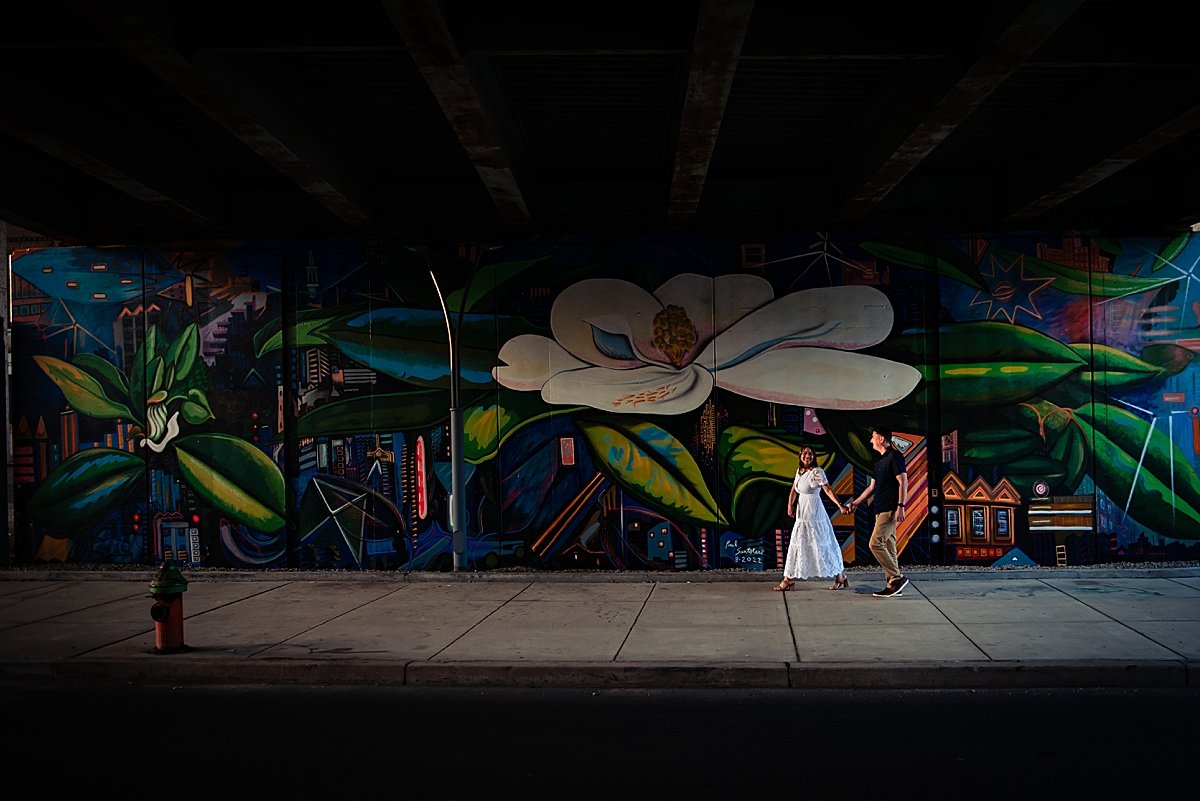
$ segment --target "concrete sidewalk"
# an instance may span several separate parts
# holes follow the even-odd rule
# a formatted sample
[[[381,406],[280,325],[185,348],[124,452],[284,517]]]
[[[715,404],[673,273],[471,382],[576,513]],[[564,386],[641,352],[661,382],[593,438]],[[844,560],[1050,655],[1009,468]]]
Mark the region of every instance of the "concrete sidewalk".
[[[443,686],[862,688],[1098,687],[1200,687],[1200,567],[1160,569],[1000,569],[967,573],[914,568],[902,598],[873,598],[882,581],[879,571],[851,571],[848,591],[830,592],[829,581],[798,582],[791,593],[771,592],[776,574],[376,573],[367,574],[184,572],[184,652],[156,654],[148,572],[0,571],[0,679],[75,680],[170,684],[377,684]]]

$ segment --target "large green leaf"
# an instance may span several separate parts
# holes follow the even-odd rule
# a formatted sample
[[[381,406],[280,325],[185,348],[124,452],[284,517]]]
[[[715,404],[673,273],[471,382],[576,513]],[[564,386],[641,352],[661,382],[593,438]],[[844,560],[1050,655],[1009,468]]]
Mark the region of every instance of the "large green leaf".
[[[50,356],[36,355],[33,358],[38,365],[63,393],[69,405],[81,414],[100,419],[109,419],[120,418],[128,420],[140,420],[125,404],[108,396],[104,385],[90,373],[72,364]]]
[[[1171,265],[1176,257],[1180,255],[1190,241],[1193,234],[1189,232],[1185,232],[1178,235],[1166,244],[1163,249],[1154,260],[1151,271],[1156,272],[1164,266]]]
[[[840,453],[856,467],[871,472],[876,455],[870,444],[870,435],[869,426],[876,424],[874,415],[867,421],[857,415],[847,414],[831,414],[826,410],[821,412],[821,420],[836,449]]]
[[[1067,470],[1063,463],[1049,456],[1033,454],[1010,462],[1003,466],[1004,475],[1026,498],[1033,495],[1032,487],[1038,480],[1044,480],[1052,487],[1060,486],[1066,477]]]
[[[941,325],[938,330],[940,357],[938,365],[914,364],[927,381],[938,381],[941,404],[949,406],[996,406],[1014,403],[1035,397],[1085,366],[1085,360],[1068,346],[1038,331],[1017,325],[987,321]],[[873,354],[910,364],[926,356],[926,338],[923,333],[893,337],[870,350]],[[920,395],[916,400],[920,405],[926,396]]]
[[[990,465],[1004,464],[1033,454],[1044,445],[1043,439],[1036,434],[1021,429],[1006,427],[998,427],[971,431],[963,434],[959,458],[966,463]]]
[[[284,527],[286,514],[286,492],[284,478],[276,465],[261,451],[246,441],[225,434],[196,434],[173,441],[180,471],[184,479],[221,514],[257,530],[270,533]]]
[[[167,364],[173,367],[173,379],[170,383],[184,379],[192,368],[199,353],[200,342],[199,337],[199,329],[196,323],[190,323],[183,331],[175,341],[168,347],[166,358]]]
[[[762,488],[763,481],[777,489],[782,486],[785,495],[794,478],[798,463],[799,450],[804,446],[812,447],[817,456],[817,464],[824,469],[833,463],[834,456],[802,438],[777,431],[761,431],[745,426],[730,426],[722,432],[718,449],[723,478],[732,491],[731,512],[735,520],[745,516],[739,509],[743,493],[750,487]]]
[[[149,379],[149,383],[145,385],[146,396],[147,402],[152,402],[156,395],[164,392],[166,365],[164,358],[160,355],[151,359],[147,366],[146,374]]]
[[[885,261],[934,273],[956,280],[983,291],[988,288],[974,260],[966,253],[948,244],[944,240],[913,235],[898,234],[890,236],[884,236],[862,244],[863,250]]]
[[[550,416],[585,411],[590,407],[568,407],[552,406],[544,402],[537,393],[502,390],[496,400],[490,399],[467,407],[463,414],[463,431],[464,459],[471,464],[479,464],[495,456],[501,444],[521,428]]]
[[[791,481],[783,482],[774,478],[749,478],[743,483],[738,497],[731,506],[731,514],[737,531],[747,538],[771,537],[787,516],[787,499]]]
[[[443,423],[449,418],[449,395],[445,390],[426,389],[422,390],[361,396],[325,404],[300,418],[297,424],[297,435],[302,436],[369,433],[377,431],[404,431],[426,429]],[[478,395],[473,393],[470,402]]]
[[[1140,357],[1143,361],[1158,366],[1164,370],[1165,377],[1170,377],[1178,374],[1191,365],[1196,355],[1192,350],[1186,347],[1172,343],[1160,343],[1147,346],[1142,350]]]
[[[128,406],[130,401],[129,392],[129,383],[125,374],[110,362],[98,356],[91,354],[81,354],[72,360],[73,364],[91,375],[98,380],[103,388],[105,396],[111,400]]]
[[[1064,293],[1085,295],[1104,298],[1122,297],[1159,288],[1165,285],[1179,280],[1178,276],[1161,278],[1146,278],[1130,275],[1089,271],[1068,267],[1013,251],[998,251],[996,256],[1014,263],[1023,263],[1026,271],[1037,276],[1054,278],[1053,288]]]
[[[1005,417],[1024,430],[1035,433],[1051,448],[1058,438],[1071,424],[1074,418],[1073,409],[1065,407],[1043,398],[1036,398],[1015,405],[1002,411]]]
[[[1128,502],[1129,516],[1161,535],[1190,540],[1200,539],[1200,480],[1186,455],[1171,441],[1167,434],[1139,416],[1120,408],[1102,404],[1092,404],[1075,410],[1074,419],[1091,442],[1095,457],[1095,482],[1121,508]]]
[[[130,399],[131,407],[140,410],[144,409],[147,401],[147,397],[157,389],[152,386],[154,375],[150,373],[150,369],[157,356],[160,346],[160,331],[158,325],[149,325],[144,340],[136,352],[132,365],[129,369],[128,375],[130,384]]]
[[[1084,343],[1074,343],[1069,346],[1085,360],[1090,370],[1083,370],[1073,375],[1071,380],[1089,384],[1094,383],[1108,391],[1134,387],[1164,378],[1166,373],[1162,367],[1147,362],[1110,346]]]
[[[39,486],[30,499],[28,509],[33,520],[46,527],[65,530],[80,530],[90,527],[118,508],[131,491],[144,482],[145,460],[129,452],[108,448],[94,448],[79,452],[60,464]]]
[[[292,330],[289,344],[294,347],[316,346],[327,344],[325,340],[309,333],[315,329],[331,323],[339,318],[357,315],[369,307],[365,304],[358,303],[333,308],[307,309],[299,311],[294,315]],[[282,318],[274,318],[256,332],[253,339],[256,356],[261,357],[266,353],[284,346],[284,322]]]
[[[1085,436],[1081,427],[1076,425],[1069,425],[1058,437],[1048,454],[1050,458],[1055,460],[1063,466],[1064,474],[1059,483],[1051,488],[1053,493],[1075,494],[1082,480],[1090,472],[1092,457],[1090,440]]]
[[[528,273],[544,264],[550,257],[543,257],[537,259],[499,263],[482,267],[470,282],[470,295],[466,298],[465,305],[463,299],[465,288],[450,293],[446,300],[448,311],[457,312],[461,305],[464,312],[490,312],[497,308],[499,302],[513,287],[525,282]]]
[[[718,441],[718,458],[723,467],[723,478],[730,487],[736,486],[739,480],[747,474],[770,474],[790,482],[797,468],[799,450],[804,446],[812,447],[817,456],[817,464],[824,468],[832,462],[832,455],[824,453],[818,442],[777,429],[764,430],[742,425],[732,425],[723,430]]]
[[[423,386],[449,387],[449,350],[445,318],[440,311],[400,308],[374,309],[349,318],[341,318],[314,331],[318,335],[356,361],[393,377]],[[478,387],[495,387],[491,372],[501,344],[516,336],[541,330],[518,318],[480,314],[466,314],[456,334],[462,385]],[[459,325],[456,315],[452,325]]]
[[[580,419],[577,423],[596,458],[598,468],[611,480],[668,517],[698,525],[727,525],[726,520],[704,482],[700,468],[685,445],[664,429],[652,423],[613,417],[607,418]]]
[[[180,408],[185,421],[194,425],[198,425],[215,418],[205,392],[193,388],[188,391]]]

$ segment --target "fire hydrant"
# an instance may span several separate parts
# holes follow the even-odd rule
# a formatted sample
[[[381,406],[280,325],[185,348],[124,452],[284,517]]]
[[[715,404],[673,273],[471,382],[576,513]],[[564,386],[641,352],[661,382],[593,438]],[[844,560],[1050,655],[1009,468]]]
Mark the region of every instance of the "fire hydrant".
[[[183,633],[183,610],[182,593],[187,589],[187,581],[174,563],[166,562],[161,567],[150,584],[151,597],[155,599],[149,614],[155,622],[156,653],[170,653],[186,650]]]

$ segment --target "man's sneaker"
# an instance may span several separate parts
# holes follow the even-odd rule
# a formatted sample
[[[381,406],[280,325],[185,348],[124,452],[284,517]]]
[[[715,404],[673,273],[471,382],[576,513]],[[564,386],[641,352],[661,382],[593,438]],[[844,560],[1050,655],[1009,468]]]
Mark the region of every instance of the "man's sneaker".
[[[897,597],[902,595],[900,584],[893,585],[889,584],[882,589],[871,594],[876,597]]]
[[[904,590],[909,584],[909,580],[905,576],[901,575],[894,578],[889,582],[889,586],[894,587],[896,593],[898,594]]]

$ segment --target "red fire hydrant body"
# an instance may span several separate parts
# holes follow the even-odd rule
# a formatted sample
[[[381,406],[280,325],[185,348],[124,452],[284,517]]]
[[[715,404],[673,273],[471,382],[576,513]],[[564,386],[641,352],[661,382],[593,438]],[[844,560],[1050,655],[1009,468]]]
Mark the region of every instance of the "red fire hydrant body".
[[[149,614],[155,623],[156,653],[169,653],[186,650],[183,632],[183,608],[182,593],[186,590],[187,582],[174,564],[169,562],[163,564],[150,585],[151,595],[154,601]]]

